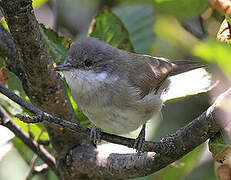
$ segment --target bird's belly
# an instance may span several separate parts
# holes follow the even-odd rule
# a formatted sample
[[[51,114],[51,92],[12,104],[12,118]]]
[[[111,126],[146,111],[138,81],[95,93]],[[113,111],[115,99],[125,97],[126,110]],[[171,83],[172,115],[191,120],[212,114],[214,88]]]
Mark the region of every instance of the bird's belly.
[[[100,128],[105,132],[106,132],[119,135],[120,134],[126,134],[135,130],[152,118],[146,115],[148,114],[144,114],[140,112],[138,113],[133,111],[127,110],[115,110],[114,106],[113,108],[108,107],[105,109],[98,109],[98,110],[91,108],[91,110],[89,111],[85,109],[82,109],[85,114],[96,126]]]

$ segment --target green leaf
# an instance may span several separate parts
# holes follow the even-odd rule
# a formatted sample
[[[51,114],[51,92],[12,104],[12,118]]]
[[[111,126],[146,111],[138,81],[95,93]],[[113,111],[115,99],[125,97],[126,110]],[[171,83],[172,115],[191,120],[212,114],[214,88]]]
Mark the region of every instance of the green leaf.
[[[149,0],[149,2],[151,2],[157,10],[163,13],[168,14],[175,16],[179,18],[186,18],[195,16],[199,15],[205,11],[209,6],[209,2],[206,0]]]
[[[22,158],[29,164],[34,154],[32,150],[25,145],[16,135],[12,140],[12,142],[14,146],[18,151]]]
[[[8,79],[5,85],[5,86],[18,95],[25,98],[26,97],[27,97],[22,87],[21,82],[15,74],[11,72],[7,69],[6,74],[7,72]],[[11,115],[15,115],[19,113],[23,113],[23,108],[16,103],[11,100],[2,94],[0,92],[0,100],[1,104]],[[5,65],[4,61],[0,58],[0,68],[4,68],[5,66]]]
[[[43,24],[40,24],[40,28],[42,32],[43,36],[45,40],[45,44],[47,45],[49,55],[52,57],[53,61],[59,64],[63,63],[65,59],[67,54],[67,50],[68,50],[71,44],[71,41],[65,37],[63,36],[59,36],[55,31],[51,29],[47,29]]]
[[[29,131],[32,132],[33,135],[36,140],[39,136],[39,139],[44,140],[48,140],[49,138],[48,134],[45,129],[42,123],[30,124],[25,123],[20,120],[17,118],[13,118],[14,122],[16,122],[21,128],[23,130],[27,133],[29,133]],[[39,133],[44,132],[41,134]]]
[[[49,138],[48,134],[43,126],[43,124],[42,123],[32,124],[28,124],[23,122],[16,118],[13,118],[14,122],[16,122],[24,132],[28,134],[30,130],[30,133],[32,133],[32,139],[37,140],[35,141],[42,140],[48,140]],[[34,152],[29,148],[17,137],[15,137],[12,141],[13,144],[18,151],[21,155],[24,160],[29,163],[34,154]],[[48,146],[49,148],[51,147],[49,146]]]
[[[225,160],[230,157],[231,153],[231,146],[226,139],[226,138],[223,133],[224,132],[219,132],[215,137],[210,139],[209,144],[209,149],[213,156],[215,160],[219,162],[223,162]]]
[[[96,15],[92,22],[90,26],[88,35],[92,37],[94,37],[106,42],[115,47],[125,50],[130,51],[134,51],[134,49],[132,44],[130,40],[129,34],[123,23],[121,21],[111,10],[105,8]]]
[[[46,3],[48,0],[33,0],[32,5],[34,9],[38,8]]]
[[[223,71],[227,76],[227,77],[231,78],[231,49],[230,45],[226,44],[227,43],[222,43],[218,41],[214,40],[208,40],[197,44],[193,49],[193,54],[209,62],[210,63],[216,63]]]
[[[5,28],[6,29],[9,31],[9,28],[7,22],[6,22],[4,17],[1,17],[0,20],[0,22]]]
[[[139,3],[137,4],[132,4],[120,6],[113,9],[113,12],[120,18],[124,25],[127,29],[130,35],[131,41],[134,46],[135,52],[140,53],[149,53],[150,50],[152,45],[155,38],[154,30],[154,11],[153,7],[147,4]]]

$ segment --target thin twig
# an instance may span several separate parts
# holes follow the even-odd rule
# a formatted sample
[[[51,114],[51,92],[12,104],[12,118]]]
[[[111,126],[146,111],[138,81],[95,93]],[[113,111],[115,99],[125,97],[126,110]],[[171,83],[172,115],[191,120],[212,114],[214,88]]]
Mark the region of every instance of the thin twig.
[[[21,141],[25,144],[34,152],[46,163],[50,166],[51,169],[55,172],[57,176],[59,175],[59,171],[57,169],[55,165],[55,159],[43,146],[39,145],[38,144],[36,141],[31,140],[31,139],[28,134],[27,134],[22,130],[20,128],[11,118],[4,109],[0,106],[0,124],[4,126],[11,130]]]
[[[25,179],[26,180],[31,180],[33,176],[34,172],[34,168],[38,159],[39,156],[36,154],[34,154],[33,158],[32,158],[29,171]]]
[[[26,178],[25,179],[25,180],[29,180],[33,177],[34,171],[35,166],[39,156],[36,154],[35,153],[31,161],[30,165],[30,169],[28,173]],[[45,130],[41,130],[37,138],[36,137],[36,141],[37,143],[43,133],[44,131]]]
[[[35,166],[34,169],[34,174],[42,173],[43,172],[49,170],[49,166],[46,164],[41,164],[43,165]]]

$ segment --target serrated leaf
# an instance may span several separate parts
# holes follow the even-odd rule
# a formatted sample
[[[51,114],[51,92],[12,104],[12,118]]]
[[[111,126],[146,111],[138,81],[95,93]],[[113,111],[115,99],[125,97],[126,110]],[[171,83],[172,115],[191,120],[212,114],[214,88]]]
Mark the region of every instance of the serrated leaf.
[[[111,10],[105,8],[96,15],[91,24],[89,28],[89,31],[88,36],[94,37],[106,42],[113,46],[124,50],[131,51],[133,52],[134,50],[133,46],[130,40],[129,34],[123,23],[121,21]]]
[[[205,11],[209,6],[209,2],[206,0],[151,0],[151,1],[149,0],[150,4],[151,2],[157,10],[163,13],[168,14],[175,16],[179,18],[184,18],[191,17],[199,15]]]
[[[210,139],[209,142],[209,149],[212,154],[212,155],[216,161],[221,162],[222,162],[228,158],[230,157],[231,153],[231,145],[227,142],[226,138],[222,132],[219,132],[215,137]]]
[[[71,44],[71,41],[65,37],[63,36],[59,36],[55,31],[51,29],[47,29],[44,25],[40,24],[40,28],[42,32],[43,38],[44,36],[45,43],[47,46],[48,52],[51,57],[52,57],[53,61],[59,64],[63,63],[65,59],[67,54],[67,50],[68,50]]]
[[[135,50],[135,52],[142,53],[148,53],[155,38],[155,35],[153,30],[154,28],[154,11],[153,7],[147,4],[141,3],[137,3],[139,4],[133,4],[125,5],[118,7],[114,8],[113,11],[121,20],[128,31],[130,36],[130,38]]]

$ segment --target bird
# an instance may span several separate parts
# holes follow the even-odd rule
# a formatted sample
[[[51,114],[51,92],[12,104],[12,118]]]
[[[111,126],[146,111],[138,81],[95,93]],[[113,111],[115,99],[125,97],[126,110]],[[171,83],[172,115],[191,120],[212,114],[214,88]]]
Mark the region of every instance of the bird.
[[[129,52],[110,45],[96,38],[88,37],[74,42],[71,46],[68,52],[64,63],[53,68],[56,71],[62,71],[71,91],[72,96],[78,106],[94,125],[91,135],[93,136],[98,128],[105,132],[117,135],[126,134],[135,130],[142,126],[142,128],[138,136],[135,140],[134,146],[138,151],[142,151],[143,143],[145,140],[145,126],[148,120],[159,114],[164,103],[161,96],[168,91],[171,83],[170,77],[199,68],[203,68],[204,65],[196,62],[188,61],[176,61],[172,62],[166,58],[161,57],[157,57]]]

